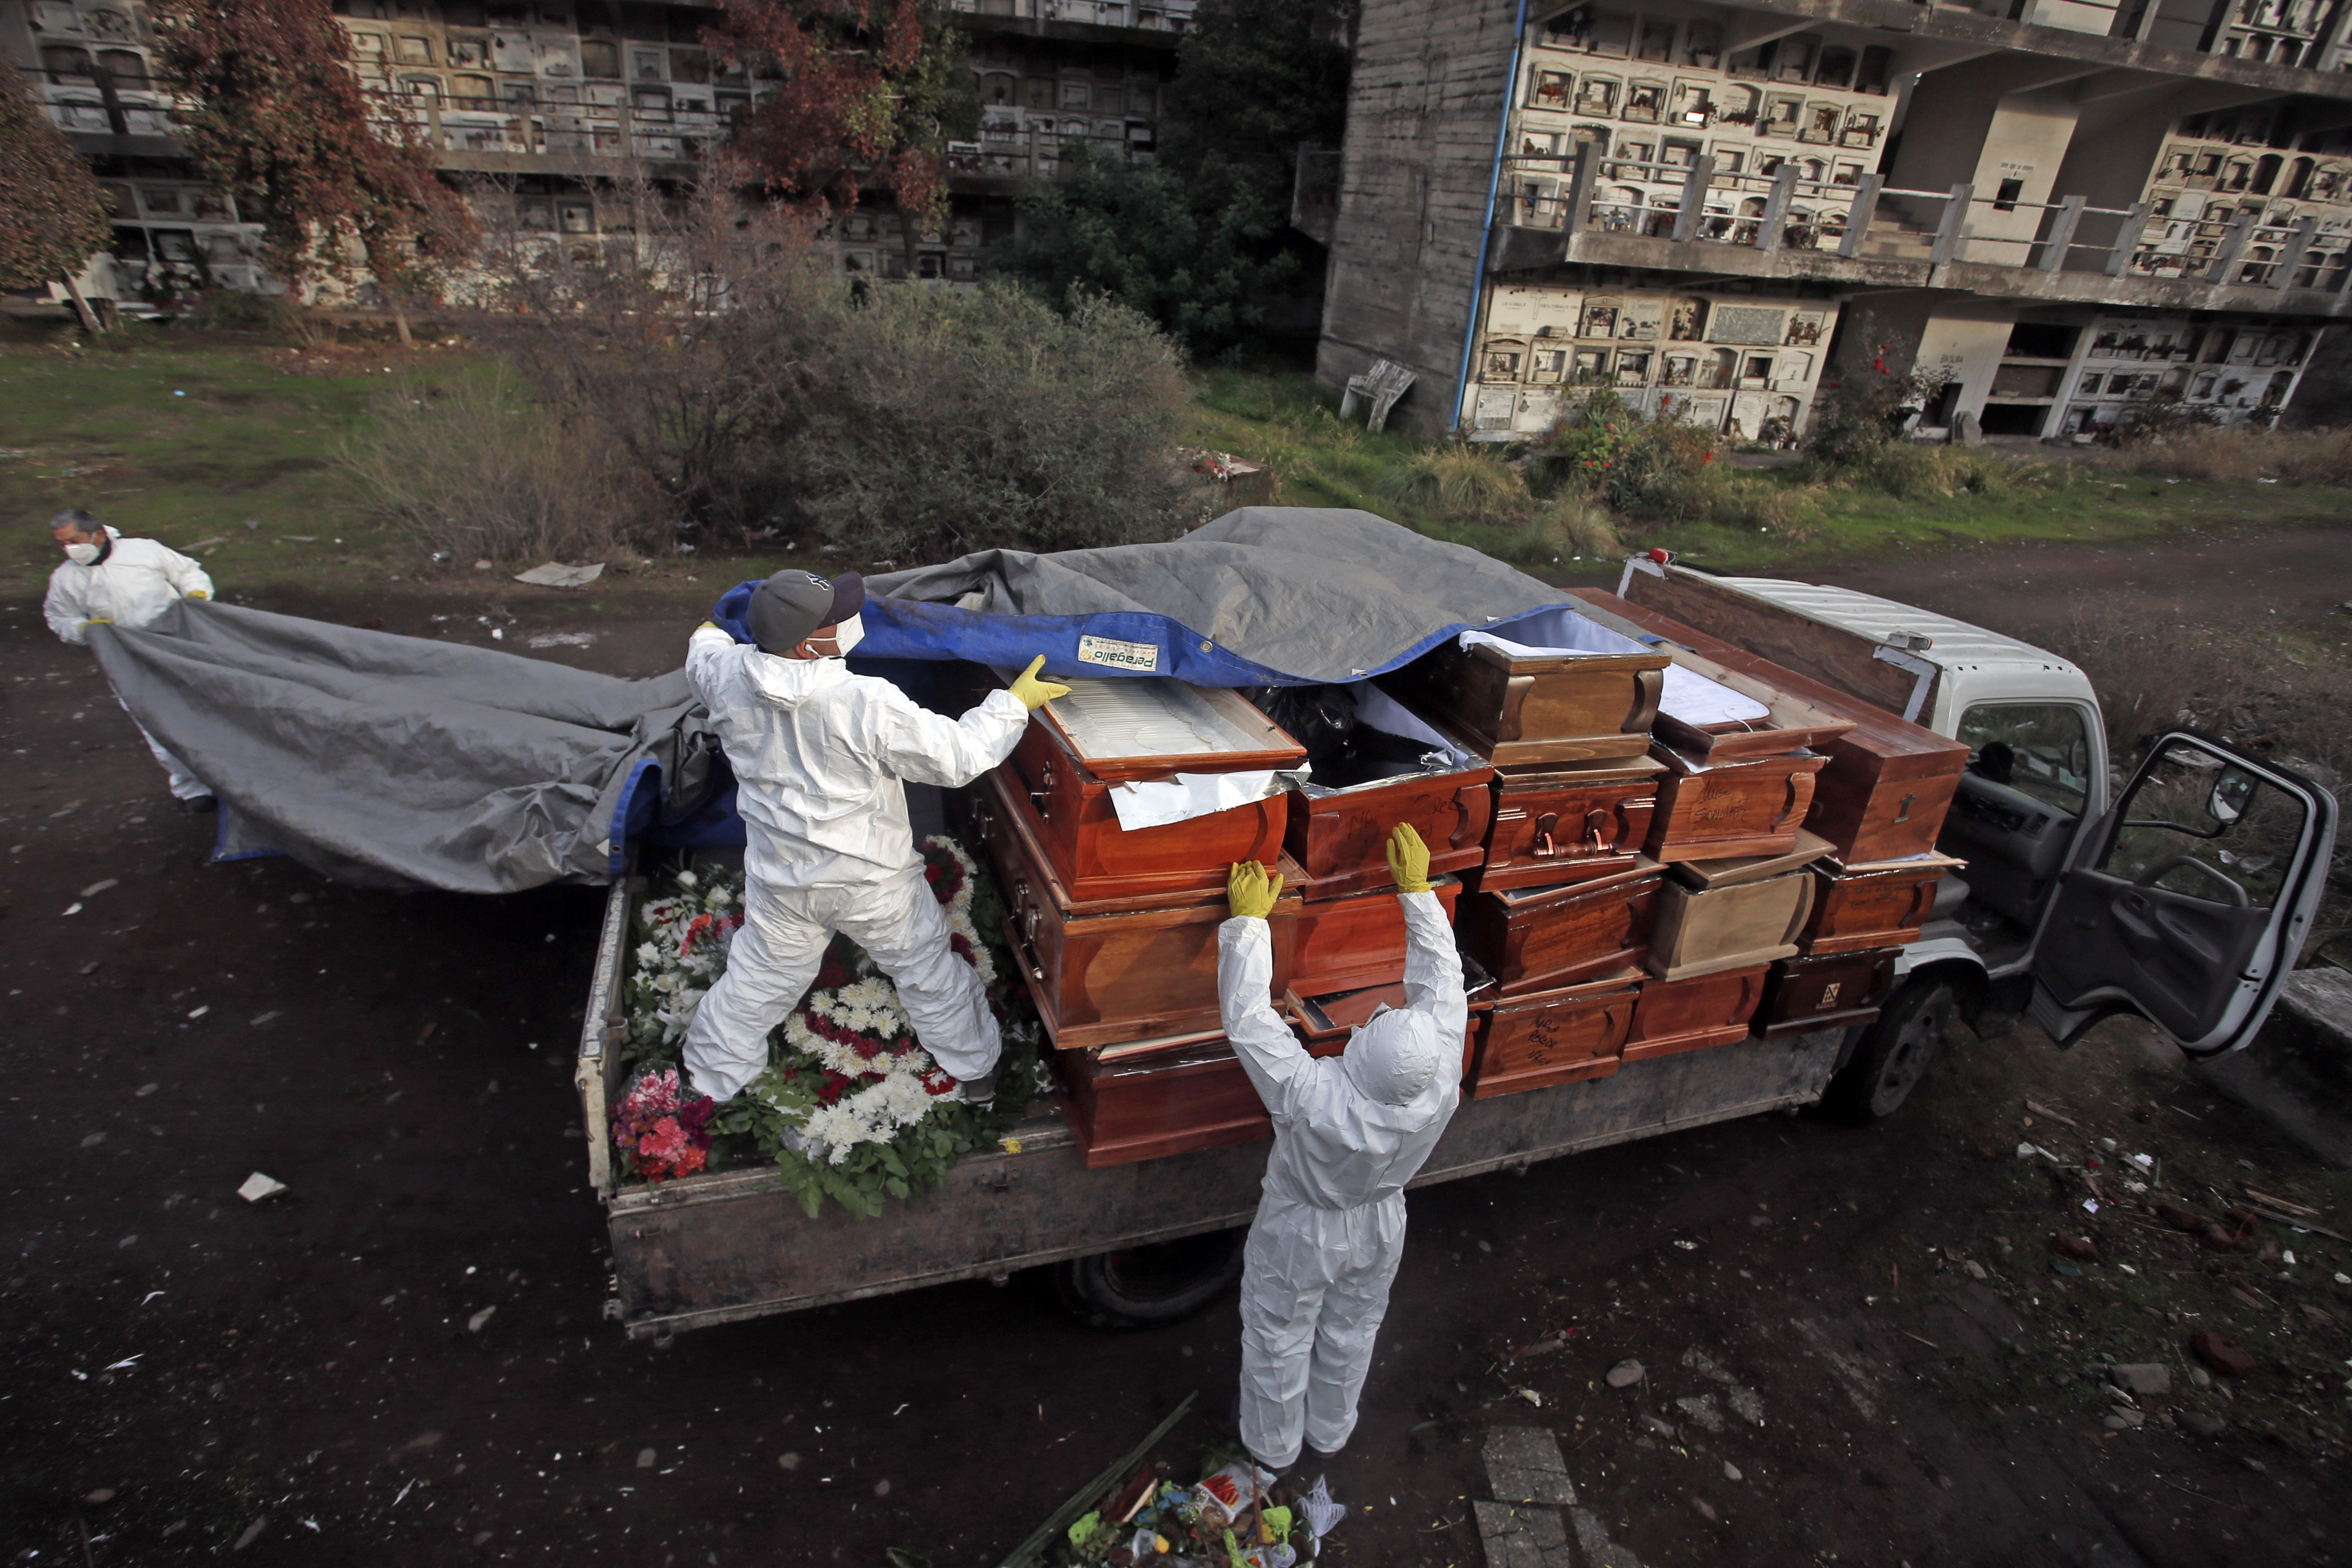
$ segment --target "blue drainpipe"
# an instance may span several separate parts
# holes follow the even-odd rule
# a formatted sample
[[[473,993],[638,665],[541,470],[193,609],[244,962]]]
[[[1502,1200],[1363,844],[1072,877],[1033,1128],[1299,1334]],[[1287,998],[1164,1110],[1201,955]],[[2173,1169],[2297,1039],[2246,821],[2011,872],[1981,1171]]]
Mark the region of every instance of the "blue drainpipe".
[[[1510,62],[1499,114],[1485,217],[1454,394],[1452,429],[1458,435],[1462,429],[1462,404],[1466,389],[1468,370],[1478,326],[1485,267],[1489,251],[1498,194],[1500,171],[1507,146],[1509,118],[1512,111],[1524,45],[1527,0],[1518,0]]]

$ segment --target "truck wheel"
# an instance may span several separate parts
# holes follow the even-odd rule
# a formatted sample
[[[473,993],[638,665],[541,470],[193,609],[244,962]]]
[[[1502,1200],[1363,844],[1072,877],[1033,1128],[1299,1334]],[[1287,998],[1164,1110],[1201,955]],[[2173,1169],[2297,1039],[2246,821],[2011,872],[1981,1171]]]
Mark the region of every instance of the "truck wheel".
[[[1891,1115],[1901,1107],[1931,1064],[1958,1010],[1954,989],[1947,980],[1927,979],[1899,990],[1859,1043],[1851,1061],[1832,1082],[1822,1102],[1832,1113],[1854,1125],[1866,1124]]]
[[[1233,1229],[1088,1256],[1059,1264],[1055,1272],[1056,1291],[1065,1308],[1090,1327],[1113,1330],[1154,1328],[1177,1322],[1202,1310],[1235,1283],[1242,1270],[1246,1229]]]

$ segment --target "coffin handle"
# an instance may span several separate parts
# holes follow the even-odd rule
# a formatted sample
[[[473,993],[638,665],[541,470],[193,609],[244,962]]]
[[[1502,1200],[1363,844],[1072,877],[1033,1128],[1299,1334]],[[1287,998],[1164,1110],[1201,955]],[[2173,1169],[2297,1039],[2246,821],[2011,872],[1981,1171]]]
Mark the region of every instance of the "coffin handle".
[[[1586,847],[1591,853],[1605,853],[1611,846],[1609,832],[1614,820],[1612,811],[1596,808],[1586,814],[1586,825],[1588,837]]]
[[[1806,874],[1801,881],[1800,894],[1780,944],[1785,946],[1795,944],[1807,925],[1814,904],[1817,890],[1815,878]]]
[[[1791,774],[1787,780],[1788,799],[1783,810],[1774,821],[1769,831],[1777,831],[1786,825],[1801,809],[1808,792],[1801,789],[1801,782],[1808,776],[1801,774]]]
[[[1637,672],[1635,677],[1636,697],[1635,706],[1623,727],[1622,733],[1646,733],[1651,730],[1658,715],[1663,695],[1664,673],[1662,667]]]
[[[1027,791],[1041,818],[1048,817],[1049,813],[1048,800],[1054,785],[1052,762],[1048,760],[1040,768],[1040,783],[1035,787],[1030,788]]]
[[[1539,859],[1553,858],[1560,853],[1555,839],[1558,820],[1557,813],[1544,813],[1537,819],[1535,835],[1528,858]]]
[[[1039,919],[1039,911],[1030,904],[1030,889],[1026,877],[1018,877],[1013,883],[1013,904],[1021,913],[1017,920],[1008,909],[1004,922],[1006,934],[1029,978],[1039,981],[1045,980],[1045,974],[1034,951],[1034,939]]]
[[[1633,947],[1642,940],[1641,922],[1643,899],[1639,895],[1627,899],[1629,919],[1626,936],[1621,938],[1618,946],[1622,949]]]
[[[1483,841],[1487,825],[1479,808],[1491,805],[1493,792],[1484,781],[1475,785],[1465,786],[1457,789],[1454,796],[1457,821],[1449,841],[1452,848],[1461,849]]]
[[[1906,928],[1923,924],[1926,916],[1931,911],[1941,880],[1940,876],[1923,882],[1915,888],[1913,901],[1898,925]]]

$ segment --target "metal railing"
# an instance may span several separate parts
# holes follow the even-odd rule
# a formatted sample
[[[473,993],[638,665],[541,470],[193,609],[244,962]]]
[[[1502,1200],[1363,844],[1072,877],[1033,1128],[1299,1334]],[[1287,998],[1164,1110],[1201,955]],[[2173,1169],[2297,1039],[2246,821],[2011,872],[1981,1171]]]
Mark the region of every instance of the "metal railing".
[[[2352,233],[2321,232],[2317,218],[2237,213],[2214,219],[2160,216],[2149,201],[2117,209],[2094,206],[2074,194],[2044,204],[1982,195],[1967,183],[1938,192],[1888,188],[1874,172],[1843,181],[1803,178],[1794,160],[1768,173],[1722,173],[1710,155],[1673,162],[1614,158],[1590,143],[1572,154],[1508,157],[1497,221],[1522,229],[1628,235],[1774,252],[1788,248],[1831,252],[1845,258],[1922,261],[1933,269],[1963,263],[2057,273],[2173,277],[2212,285],[2342,291],[2352,278]]]

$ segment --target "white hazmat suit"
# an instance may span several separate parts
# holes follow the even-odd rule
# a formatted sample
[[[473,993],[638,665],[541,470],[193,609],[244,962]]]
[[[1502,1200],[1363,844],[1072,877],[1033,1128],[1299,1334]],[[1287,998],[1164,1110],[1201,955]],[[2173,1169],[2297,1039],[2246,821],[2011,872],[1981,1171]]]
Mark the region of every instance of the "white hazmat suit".
[[[683,1057],[697,1090],[726,1102],[768,1064],[767,1037],[807,992],[835,931],[858,943],[893,980],[918,1038],[941,1068],[961,1081],[979,1078],[994,1068],[1001,1048],[997,1027],[974,968],[951,950],[947,918],[929,886],[914,842],[902,779],[958,788],[1009,757],[1027,724],[1028,708],[1008,690],[993,692],[959,720],[928,712],[887,681],[853,674],[840,658],[793,659],[766,653],[710,626],[693,635],[686,668],[690,688],[709,712],[738,783],[738,810],[747,824],[745,920],[730,945],[728,967],[701,1000],[686,1037]]]
[[[199,562],[152,539],[123,538],[113,527],[104,528],[110,545],[105,559],[90,566],[65,560],[52,571],[43,609],[50,629],[67,644],[87,645],[90,623],[102,621],[131,628],[145,627],[182,598],[211,599],[214,585]],[[172,795],[183,800],[202,800],[213,791],[142,727],[141,733],[159,764],[167,771]]]
[[[1245,1249],[1242,1288],[1241,1437],[1252,1456],[1277,1470],[1297,1461],[1303,1440],[1325,1454],[1339,1449],[1355,1427],[1358,1401],[1402,1253],[1406,1219],[1403,1190],[1440,1138],[1458,1103],[1467,1007],[1460,957],[1435,894],[1400,894],[1408,933],[1405,1009],[1384,1010],[1354,1031],[1342,1056],[1313,1059],[1271,1007],[1272,939],[1264,919],[1234,917],[1220,927],[1219,985],[1223,1027],[1272,1116],[1276,1138]]]

